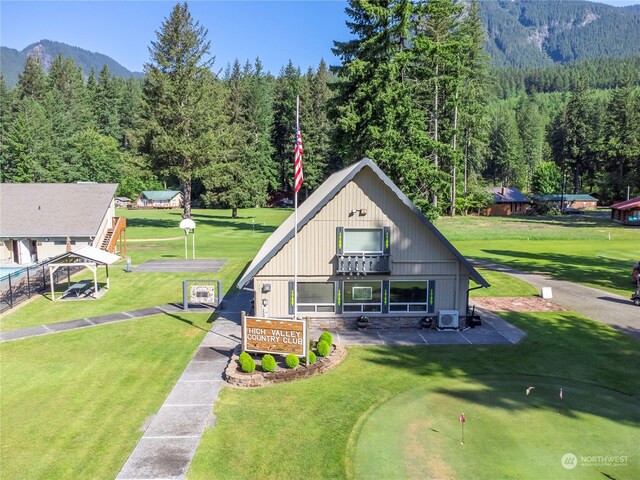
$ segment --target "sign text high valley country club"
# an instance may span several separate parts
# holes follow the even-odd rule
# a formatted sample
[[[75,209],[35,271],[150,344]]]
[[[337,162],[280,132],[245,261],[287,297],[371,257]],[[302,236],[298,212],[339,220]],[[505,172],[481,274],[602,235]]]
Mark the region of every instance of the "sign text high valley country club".
[[[305,333],[305,322],[297,320],[283,320],[245,316],[243,323],[243,350],[248,352],[263,353],[293,354],[303,356],[306,354],[305,347],[307,341]]]

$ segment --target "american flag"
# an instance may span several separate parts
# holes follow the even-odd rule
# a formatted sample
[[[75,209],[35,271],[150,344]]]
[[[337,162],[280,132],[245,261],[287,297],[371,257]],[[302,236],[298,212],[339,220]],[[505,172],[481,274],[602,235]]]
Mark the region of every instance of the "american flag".
[[[304,152],[302,142],[300,129],[298,123],[296,131],[296,140],[294,154],[295,152],[294,161],[294,192],[297,193],[300,189],[302,185],[303,179],[302,156]]]

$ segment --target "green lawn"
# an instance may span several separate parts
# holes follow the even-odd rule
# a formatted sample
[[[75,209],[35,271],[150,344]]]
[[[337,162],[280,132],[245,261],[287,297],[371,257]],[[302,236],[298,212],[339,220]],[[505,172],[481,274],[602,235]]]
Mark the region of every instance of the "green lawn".
[[[142,434],[140,428],[147,417],[156,413],[192,356],[213,319],[203,314],[162,315],[1,344],[0,352],[2,387],[0,394],[0,409],[2,413],[0,436],[0,477],[8,479],[83,479],[114,478],[130,454]]]
[[[546,273],[556,278],[589,285],[626,296],[633,288],[630,276],[632,266],[640,257],[640,231],[636,228],[624,227],[612,222],[601,212],[582,215],[557,217],[442,217],[435,224],[442,232],[465,256],[507,265],[520,270]]]
[[[110,290],[99,300],[51,302],[49,293],[20,307],[13,312],[0,317],[0,331],[11,330],[35,325],[52,323],[160,305],[182,301],[182,280],[210,278],[222,281],[224,292],[233,289],[242,272],[268,236],[292,212],[282,209],[242,209],[238,218],[232,219],[228,210],[193,210],[193,217],[197,224],[196,251],[197,258],[224,258],[228,261],[218,273],[151,273],[125,272],[123,261],[110,267]],[[173,225],[179,224],[180,213],[176,210],[119,210],[117,214],[127,216],[127,239],[149,239],[179,236],[183,231]],[[171,241],[129,242],[127,254],[135,265],[154,259],[184,258],[184,241],[180,239]],[[91,272],[85,271],[74,276],[72,280],[93,279]],[[99,281],[104,284],[105,276],[104,269],[99,269]],[[59,294],[67,287],[65,283],[58,288]],[[191,255],[191,237],[189,243],[189,255]]]
[[[249,472],[253,478],[430,478],[488,478],[601,478],[601,471],[614,478],[638,478],[640,471],[637,437],[640,432],[640,379],[636,376],[640,353],[636,342],[607,327],[566,311],[540,314],[507,314],[506,319],[528,332],[527,338],[517,346],[452,346],[351,348],[343,365],[325,375],[296,383],[276,385],[258,390],[223,389],[215,408],[217,427],[205,432],[189,473],[190,479],[241,478]],[[628,455],[630,461],[623,467],[575,470],[570,477],[560,466],[560,457],[569,452],[579,455]],[[388,477],[375,470],[391,457],[396,462],[408,457],[415,463],[405,462],[401,470]],[[468,414],[466,455],[460,452],[458,414]],[[560,386],[565,390],[562,415],[557,415],[557,400]],[[396,429],[379,432],[382,424],[396,415]],[[537,386],[531,398],[524,395],[526,386]],[[383,462],[369,464],[373,457]],[[401,450],[403,458],[392,455]]]

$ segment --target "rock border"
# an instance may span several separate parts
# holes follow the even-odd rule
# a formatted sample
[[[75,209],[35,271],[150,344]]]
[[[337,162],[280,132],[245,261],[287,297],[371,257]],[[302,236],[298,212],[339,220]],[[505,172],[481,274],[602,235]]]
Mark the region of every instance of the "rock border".
[[[345,347],[339,344],[333,344],[331,353],[326,357],[317,356],[317,362],[308,366],[301,365],[293,369],[282,369],[271,372],[263,372],[257,370],[251,373],[246,373],[241,370],[238,361],[241,350],[240,344],[235,348],[228,364],[225,370],[225,379],[228,384],[232,386],[244,388],[256,388],[268,386],[274,384],[295,381],[325,373],[335,368],[346,358],[347,351]]]

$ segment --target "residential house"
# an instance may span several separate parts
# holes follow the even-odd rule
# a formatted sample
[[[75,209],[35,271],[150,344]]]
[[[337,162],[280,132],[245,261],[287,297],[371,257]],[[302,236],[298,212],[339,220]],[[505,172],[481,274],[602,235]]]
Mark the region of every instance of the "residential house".
[[[611,220],[627,225],[631,225],[640,226],[640,197],[636,197],[629,200],[611,205]]]
[[[569,208],[579,210],[596,210],[598,199],[588,194],[553,194],[551,195],[541,195],[533,196],[534,200],[545,202],[552,202],[557,204],[560,209],[562,200],[563,204],[562,210]]]
[[[143,191],[136,201],[137,207],[158,208],[181,208],[183,205],[183,195],[180,191],[166,190],[161,191]]]
[[[494,202],[485,211],[485,215],[492,216],[524,215],[531,201],[516,188],[512,187],[493,187],[486,190],[493,195]]]
[[[113,252],[126,227],[126,220],[115,218],[115,205],[114,196],[118,184],[79,183],[71,184],[16,184],[0,184],[0,261],[22,264],[29,264],[62,254],[73,249],[88,245]]]
[[[308,317],[314,326],[321,328],[341,328],[354,326],[358,317],[368,315],[373,326],[417,326],[424,317],[436,318],[444,312],[465,318],[468,310],[468,294],[471,280],[482,287],[489,287],[488,283],[384,173],[372,160],[364,159],[331,176],[298,207],[298,275],[297,302],[299,316]],[[266,317],[289,318],[294,314],[294,244],[295,214],[292,214],[266,241],[237,284],[241,288],[253,281],[255,314]]]

